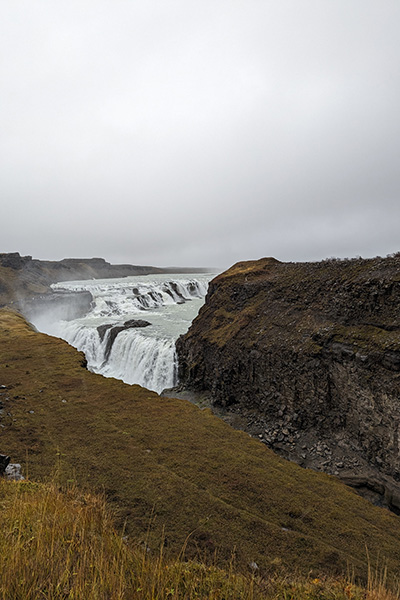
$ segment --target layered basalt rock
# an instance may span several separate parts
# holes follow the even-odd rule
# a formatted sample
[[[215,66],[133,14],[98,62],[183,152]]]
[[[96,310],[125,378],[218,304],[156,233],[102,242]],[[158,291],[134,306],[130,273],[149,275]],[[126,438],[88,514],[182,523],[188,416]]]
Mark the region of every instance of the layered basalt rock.
[[[182,386],[209,393],[214,405],[244,418],[246,428],[275,450],[303,465],[324,470],[353,481],[356,475],[362,483],[354,487],[383,490],[376,501],[400,511],[399,481],[400,470],[400,254],[384,259],[329,260],[318,263],[282,263],[272,258],[238,264],[211,281],[205,305],[187,334],[178,340],[179,376]]]

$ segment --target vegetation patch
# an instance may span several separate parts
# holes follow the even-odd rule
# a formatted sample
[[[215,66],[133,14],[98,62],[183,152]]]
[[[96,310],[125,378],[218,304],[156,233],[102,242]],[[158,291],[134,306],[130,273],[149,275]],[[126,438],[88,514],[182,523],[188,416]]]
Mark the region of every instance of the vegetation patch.
[[[127,600],[131,599],[160,600],[206,599],[211,600],[274,600],[278,598],[296,600],[396,600],[399,595],[387,589],[385,572],[370,570],[367,587],[356,586],[350,577],[305,577],[289,575],[281,567],[276,575],[261,577],[257,574],[257,564],[253,564],[246,575],[237,572],[233,555],[226,569],[185,559],[185,544],[178,556],[172,560],[165,557],[163,544],[155,553],[149,552],[146,543],[139,545],[122,532],[115,530],[113,516],[103,497],[80,491],[73,483],[62,488],[54,481],[46,485],[29,482],[13,483],[2,480],[0,486],[0,597],[5,600],[88,600]]]
[[[24,474],[38,481],[48,481],[57,466],[61,484],[74,479],[81,489],[104,493],[113,508],[118,526],[139,543],[145,543],[153,554],[162,544],[168,557],[178,556],[186,542],[186,559],[204,558],[220,566],[229,564],[234,549],[238,567],[245,572],[254,561],[262,575],[281,569],[291,572],[320,574],[344,572],[350,564],[360,576],[367,576],[366,546],[373,560],[379,554],[393,573],[400,569],[400,519],[391,513],[374,507],[333,478],[303,469],[282,459],[243,432],[236,431],[210,413],[182,400],[163,398],[139,386],[132,386],[88,372],[83,366],[83,355],[61,340],[37,333],[16,313],[4,309],[0,313],[0,376],[1,426],[0,431],[1,451],[22,464]]]

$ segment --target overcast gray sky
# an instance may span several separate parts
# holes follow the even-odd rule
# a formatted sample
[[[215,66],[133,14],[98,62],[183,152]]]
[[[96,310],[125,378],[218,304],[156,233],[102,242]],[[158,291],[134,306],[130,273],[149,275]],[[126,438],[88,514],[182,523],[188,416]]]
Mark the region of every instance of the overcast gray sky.
[[[313,260],[331,256],[384,255],[400,250],[400,1],[388,0],[0,0],[0,170],[1,252],[17,251],[44,259],[101,256],[112,262],[227,267],[237,261],[272,255],[281,260]]]

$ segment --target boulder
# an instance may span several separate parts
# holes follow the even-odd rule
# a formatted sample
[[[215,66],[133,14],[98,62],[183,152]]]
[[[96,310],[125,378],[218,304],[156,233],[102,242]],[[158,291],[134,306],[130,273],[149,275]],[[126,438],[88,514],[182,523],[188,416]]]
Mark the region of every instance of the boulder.
[[[10,457],[5,455],[0,454],[0,476],[4,475],[7,468],[10,462]]]

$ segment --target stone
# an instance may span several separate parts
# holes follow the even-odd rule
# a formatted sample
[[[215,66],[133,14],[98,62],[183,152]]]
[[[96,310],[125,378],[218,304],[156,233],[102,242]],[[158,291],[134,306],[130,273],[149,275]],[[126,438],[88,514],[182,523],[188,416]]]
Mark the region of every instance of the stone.
[[[132,319],[127,321],[122,325],[105,324],[97,327],[97,330],[99,334],[101,342],[103,340],[107,331],[110,330],[110,332],[107,339],[105,351],[104,350],[105,361],[109,358],[114,342],[118,334],[128,329],[135,328],[141,328],[146,327],[151,325],[149,321]]]
[[[125,322],[124,325],[125,328],[142,328],[146,327],[151,326],[151,323],[145,320],[139,319],[132,319]]]
[[[5,471],[5,476],[6,474],[7,479],[17,481],[24,480],[24,478],[21,472],[21,465],[17,463],[10,463],[7,467]]]
[[[10,461],[10,457],[5,455],[0,454],[0,476],[4,474],[8,465],[9,465]]]

